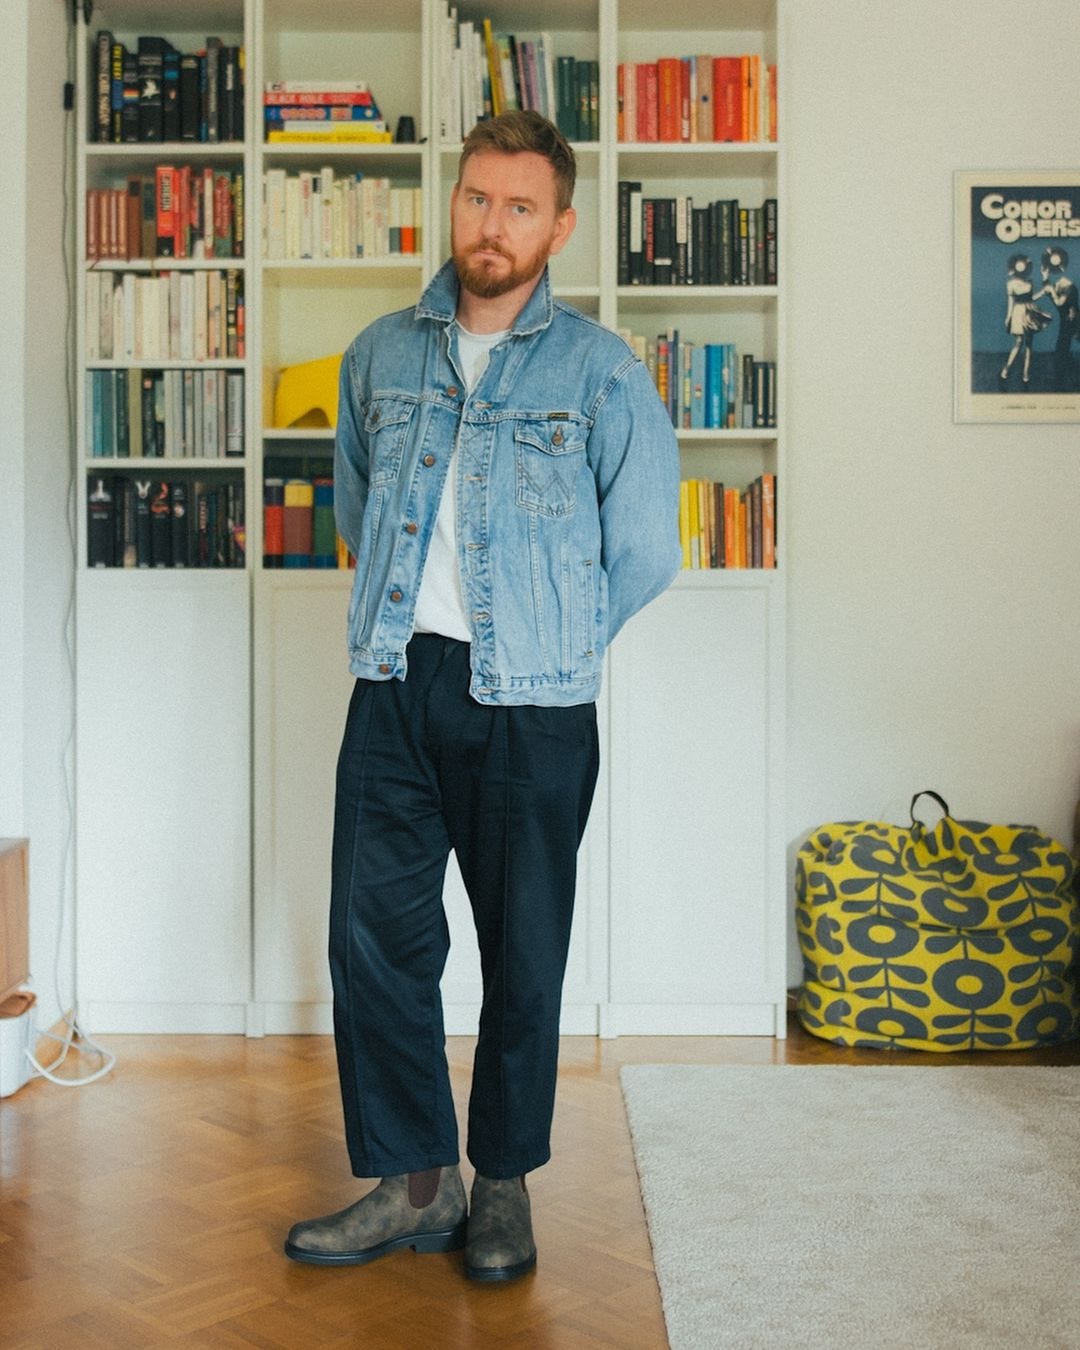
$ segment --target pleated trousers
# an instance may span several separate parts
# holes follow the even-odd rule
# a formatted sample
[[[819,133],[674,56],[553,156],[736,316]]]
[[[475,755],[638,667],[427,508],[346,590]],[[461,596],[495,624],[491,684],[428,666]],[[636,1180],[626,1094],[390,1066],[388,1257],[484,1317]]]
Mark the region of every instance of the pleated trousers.
[[[469,644],[433,635],[416,635],[408,645],[406,680],[356,681],[337,768],[330,933],[335,1036],[350,1163],[359,1178],[391,1175],[459,1162],[459,1139],[446,1058],[440,983],[450,944],[441,891],[451,848],[456,855],[475,921],[483,981],[483,1000],[468,1111],[467,1156],[477,1171],[493,1179],[519,1176],[548,1161],[556,1082],[560,1003],[573,913],[577,852],[590,809],[599,763],[595,707],[482,706],[469,696]]]

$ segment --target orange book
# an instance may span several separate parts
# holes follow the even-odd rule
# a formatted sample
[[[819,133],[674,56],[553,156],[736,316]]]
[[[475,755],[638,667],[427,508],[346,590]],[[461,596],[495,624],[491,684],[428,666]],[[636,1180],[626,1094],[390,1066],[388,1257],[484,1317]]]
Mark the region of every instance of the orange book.
[[[768,115],[768,122],[767,133],[769,141],[774,142],[778,139],[777,64],[770,64],[767,68],[767,75],[768,89],[767,93]]]
[[[762,477],[762,567],[769,569],[776,569],[776,553],[775,474],[765,473]]]
[[[724,524],[725,568],[738,568],[738,552],[737,539],[738,517],[738,494],[735,488],[726,488],[724,494]]]

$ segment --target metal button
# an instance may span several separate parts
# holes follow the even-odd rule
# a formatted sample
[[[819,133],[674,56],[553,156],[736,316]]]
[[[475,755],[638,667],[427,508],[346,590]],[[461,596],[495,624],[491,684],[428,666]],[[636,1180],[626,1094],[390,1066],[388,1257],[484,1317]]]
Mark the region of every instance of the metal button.
[[[422,463],[429,468],[436,463],[436,459],[434,455],[428,454],[423,457]]]
[[[447,386],[446,391],[447,395],[452,398],[457,398],[460,389],[455,385],[452,384]]]
[[[406,532],[411,535],[416,535],[418,531],[418,526],[416,522],[408,522],[405,526]]]
[[[560,427],[554,434],[552,440],[554,445],[561,445],[564,439],[562,430]]]
[[[390,592],[389,598],[394,602],[400,602],[404,596],[400,590],[395,589]]]
[[[381,674],[386,675],[391,674],[391,665],[384,663],[379,665],[378,669]]]

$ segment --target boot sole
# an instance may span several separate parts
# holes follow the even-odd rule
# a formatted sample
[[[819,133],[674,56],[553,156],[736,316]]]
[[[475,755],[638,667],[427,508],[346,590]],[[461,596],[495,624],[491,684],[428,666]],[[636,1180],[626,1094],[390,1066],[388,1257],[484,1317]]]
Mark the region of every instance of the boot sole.
[[[468,1278],[477,1282],[506,1282],[516,1279],[532,1270],[536,1264],[536,1255],[534,1251],[527,1259],[514,1265],[499,1267],[476,1267],[465,1264],[465,1273]]]
[[[283,1251],[292,1260],[303,1263],[321,1265],[362,1265],[401,1249],[411,1248],[418,1253],[443,1253],[461,1250],[466,1244],[467,1224],[465,1220],[453,1229],[405,1235],[393,1238],[369,1248],[343,1252],[326,1252],[299,1247],[286,1240]]]

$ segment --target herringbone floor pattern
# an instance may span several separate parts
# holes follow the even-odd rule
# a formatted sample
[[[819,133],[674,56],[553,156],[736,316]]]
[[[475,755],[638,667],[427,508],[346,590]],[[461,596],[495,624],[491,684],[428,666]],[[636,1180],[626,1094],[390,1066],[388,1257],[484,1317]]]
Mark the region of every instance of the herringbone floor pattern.
[[[836,1050],[793,1029],[788,1042],[732,1038],[564,1039],[552,1164],[530,1177],[539,1254],[537,1272],[506,1287],[470,1285],[461,1274],[461,1257],[400,1252],[363,1268],[330,1269],[292,1264],[281,1253],[281,1240],[293,1220],[337,1209],[361,1193],[345,1162],[332,1042],[326,1037],[112,1037],[120,1062],[110,1077],[83,1089],[65,1089],[37,1080],[0,1104],[0,1347],[8,1350],[124,1350],[128,1347],[203,1347],[272,1350],[527,1348],[531,1350],[664,1350],[666,1337],[618,1079],[618,1067],[628,1062],[881,1062],[880,1057]],[[449,1044],[455,1090],[463,1108],[473,1042],[454,1037]],[[978,1063],[1080,1062],[1080,1046],[1035,1055],[980,1056]],[[916,1056],[920,1063],[961,1057]]]

